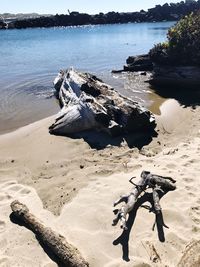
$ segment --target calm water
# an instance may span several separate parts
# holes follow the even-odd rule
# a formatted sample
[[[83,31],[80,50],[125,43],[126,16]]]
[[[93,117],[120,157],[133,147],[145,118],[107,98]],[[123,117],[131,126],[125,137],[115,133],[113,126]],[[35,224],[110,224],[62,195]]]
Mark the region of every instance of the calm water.
[[[59,110],[58,104],[53,95],[53,89],[52,82],[55,76],[60,69],[72,66],[80,70],[92,72],[114,86],[121,92],[152,108],[157,97],[150,90],[147,84],[145,86],[138,75],[111,75],[110,71],[113,69],[121,69],[128,55],[134,55],[148,52],[153,45],[166,39],[166,33],[168,28],[173,25],[173,22],[164,22],[160,23],[151,23],[129,24],[76,27],[40,29],[28,29],[20,30],[0,31],[0,133],[8,131],[53,114]]]

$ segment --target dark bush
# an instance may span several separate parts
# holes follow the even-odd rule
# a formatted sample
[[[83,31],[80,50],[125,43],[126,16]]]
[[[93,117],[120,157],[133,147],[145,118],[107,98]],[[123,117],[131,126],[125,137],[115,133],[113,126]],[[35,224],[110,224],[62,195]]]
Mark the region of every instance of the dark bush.
[[[200,11],[191,14],[186,16],[182,19],[173,27],[169,29],[167,37],[168,41],[164,43],[156,45],[153,49],[151,49],[149,53],[152,60],[157,63],[164,64],[172,64],[172,63],[177,65],[181,64],[186,65],[200,65]]]

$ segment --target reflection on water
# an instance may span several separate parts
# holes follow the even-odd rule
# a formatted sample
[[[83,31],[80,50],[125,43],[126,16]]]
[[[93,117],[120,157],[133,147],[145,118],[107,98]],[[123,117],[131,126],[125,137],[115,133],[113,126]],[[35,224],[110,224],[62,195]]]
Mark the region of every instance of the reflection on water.
[[[168,97],[163,97],[155,93],[155,91],[151,89],[149,84],[148,81],[150,77],[151,74],[147,72],[146,75],[141,75],[141,73],[137,72],[135,73],[131,73],[113,74],[113,80],[110,79],[110,83],[121,93],[126,96],[139,103],[149,109],[151,112],[155,114],[160,115],[160,107],[162,104],[167,98]]]
[[[162,30],[160,31],[167,30],[168,30],[168,27],[164,26],[162,27],[150,27],[149,30],[154,30],[159,31]]]
[[[150,88],[149,89],[149,84],[147,83],[149,76],[148,72],[146,76],[142,75],[139,74],[141,73],[130,73],[126,72],[128,73],[117,74],[113,74],[113,80],[110,79],[110,83],[122,94],[132,99],[133,100],[138,102],[143,105],[147,107],[150,105],[148,95]]]
[[[153,91],[150,90],[150,91],[148,95],[149,100],[151,104],[152,105],[148,106],[149,110],[156,115],[160,115],[161,113],[160,107],[166,100],[166,98],[164,98],[158,95]]]
[[[56,74],[52,74],[52,77],[49,81],[49,73],[48,75],[44,75],[15,77],[12,82],[8,78],[6,85],[2,88],[1,86],[0,112],[0,133],[5,133],[9,131],[13,130],[27,124],[51,115],[59,110],[57,102],[53,97],[54,95],[54,91],[52,81]]]

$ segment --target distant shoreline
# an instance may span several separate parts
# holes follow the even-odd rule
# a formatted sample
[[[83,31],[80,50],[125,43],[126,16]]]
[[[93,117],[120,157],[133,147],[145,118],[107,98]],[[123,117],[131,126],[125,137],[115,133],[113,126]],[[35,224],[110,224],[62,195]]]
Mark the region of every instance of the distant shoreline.
[[[17,19],[13,21],[7,22],[4,18],[0,20],[0,29],[13,29],[36,28],[62,27],[71,26],[93,25],[116,24],[134,23],[147,22],[157,22],[172,21],[176,21],[188,14],[199,9],[200,9],[200,1],[196,2],[197,1],[186,3],[182,2],[174,4],[175,3],[161,5],[157,5],[153,8],[148,9],[148,11],[141,10],[138,12],[121,12],[123,13],[115,12],[101,13],[93,15],[87,14],[86,13],[72,12],[68,11],[69,14],[64,14],[48,16],[42,16],[33,18]]]

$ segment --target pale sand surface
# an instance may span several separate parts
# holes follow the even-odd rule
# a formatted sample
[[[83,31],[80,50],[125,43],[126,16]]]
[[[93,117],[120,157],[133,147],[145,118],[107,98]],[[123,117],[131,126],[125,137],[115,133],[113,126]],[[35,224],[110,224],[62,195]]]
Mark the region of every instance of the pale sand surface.
[[[10,221],[10,201],[17,199],[26,204],[33,213],[47,225],[65,236],[67,240],[77,246],[92,267],[111,267],[130,266],[134,267],[165,266],[173,267],[178,265],[187,244],[200,239],[200,197],[199,190],[200,182],[199,178],[200,168],[199,164],[200,156],[200,123],[199,118],[200,110],[182,109],[175,112],[171,117],[172,124],[166,124],[166,120],[159,120],[159,135],[151,144],[140,151],[128,148],[125,144],[119,147],[110,147],[98,151],[90,148],[84,140],[48,135],[48,126],[52,123],[53,117],[40,121],[11,133],[0,136],[0,248],[0,266],[42,266],[49,267],[58,266],[46,254],[31,231]],[[177,180],[177,190],[167,194],[161,201],[165,223],[169,226],[169,230],[164,228],[165,242],[160,242],[158,237],[157,228],[153,233],[152,228],[155,219],[153,214],[142,208],[138,210],[136,218],[130,234],[128,262],[122,259],[122,248],[120,244],[113,245],[113,241],[117,239],[121,233],[119,225],[115,227],[111,226],[114,216],[112,212],[112,203],[123,193],[130,192],[131,186],[128,181],[130,177],[135,176],[139,177],[142,170],[148,170],[156,174],[170,176]],[[155,255],[154,248],[159,256],[156,263],[152,261]],[[167,113],[167,106],[162,109],[163,118]]]

